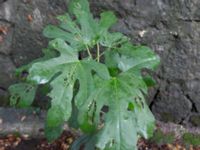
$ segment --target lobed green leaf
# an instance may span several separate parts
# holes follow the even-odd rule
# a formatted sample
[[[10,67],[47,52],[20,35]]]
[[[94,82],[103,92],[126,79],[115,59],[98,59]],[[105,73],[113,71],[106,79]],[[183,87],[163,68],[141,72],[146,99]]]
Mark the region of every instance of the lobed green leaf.
[[[10,105],[15,106],[22,108],[29,107],[32,103],[34,99],[37,87],[37,86],[31,84],[25,83],[20,83],[12,85],[9,88],[9,92],[11,93],[10,100]]]

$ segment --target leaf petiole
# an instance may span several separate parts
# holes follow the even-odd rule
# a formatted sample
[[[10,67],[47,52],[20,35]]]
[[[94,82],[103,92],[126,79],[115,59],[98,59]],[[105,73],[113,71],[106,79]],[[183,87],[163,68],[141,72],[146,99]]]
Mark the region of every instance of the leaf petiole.
[[[87,52],[90,58],[92,58],[92,55],[89,48],[87,44],[85,44]]]
[[[97,43],[97,62],[101,61],[100,60],[100,50],[99,43]]]

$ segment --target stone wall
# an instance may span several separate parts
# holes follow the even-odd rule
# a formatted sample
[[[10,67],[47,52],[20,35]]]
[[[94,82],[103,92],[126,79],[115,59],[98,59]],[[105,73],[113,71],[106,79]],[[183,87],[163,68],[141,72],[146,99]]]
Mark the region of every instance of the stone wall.
[[[150,90],[149,104],[153,112],[157,118],[166,121],[172,121],[183,124],[192,124],[196,126],[200,126],[200,47],[200,0],[90,0],[92,10],[96,16],[103,10],[113,10],[120,20],[113,30],[122,32],[131,38],[134,43],[149,46],[159,54],[162,62],[159,70],[154,74],[159,84],[155,88]],[[66,9],[64,0],[0,0],[0,93],[1,101],[7,97],[7,89],[10,84],[16,81],[13,72],[15,68],[27,63],[41,55],[41,48],[45,47],[47,42],[41,33],[44,26],[49,23],[56,23],[54,16],[62,13]]]
[[[13,73],[16,68],[27,63],[40,56],[41,56],[41,49],[47,46],[47,41],[42,35],[42,30],[44,26],[50,23],[56,23],[55,16],[62,13],[66,10],[66,6],[64,0],[0,0],[0,101],[0,105],[6,105],[8,97],[7,90],[10,84],[17,81]]]

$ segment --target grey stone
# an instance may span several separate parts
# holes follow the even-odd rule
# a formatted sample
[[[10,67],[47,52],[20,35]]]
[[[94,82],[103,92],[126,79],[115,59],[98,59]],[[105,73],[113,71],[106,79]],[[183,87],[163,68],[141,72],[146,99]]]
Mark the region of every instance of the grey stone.
[[[194,111],[195,111],[199,113],[200,113],[200,80],[196,79],[191,81],[186,82],[186,87],[185,89],[186,93],[191,100],[194,104],[194,108],[195,106]]]
[[[40,55],[41,57],[41,50],[47,46],[47,42],[45,37],[42,35],[42,31],[45,26],[50,23],[55,23],[56,21],[55,16],[59,14],[64,12],[65,5],[64,5],[60,1],[59,5],[58,2],[51,3],[51,1],[47,0],[36,0],[32,1],[22,1],[18,2],[18,9],[16,14],[15,27],[15,31],[13,39],[13,45],[12,58],[14,62],[17,67],[28,63],[34,59],[39,57]]]
[[[177,84],[172,83],[165,88],[167,89],[160,89],[160,91],[157,95],[153,105],[152,108],[152,110],[157,118],[161,120],[168,121],[172,121],[178,123],[180,123],[189,115],[192,108],[192,104],[184,95],[181,90],[179,85]]]
[[[13,63],[9,58],[9,57],[4,56],[0,55],[0,87],[6,89],[7,89],[9,85],[13,83],[15,80],[14,72],[16,68],[15,67]]]
[[[35,110],[28,108],[30,109],[24,109],[6,108],[0,107],[0,117],[1,121],[0,128],[3,129],[3,134],[16,133],[16,132],[19,133],[29,135],[36,138],[40,137],[45,134],[44,133],[40,130],[44,128],[44,119],[46,116],[46,112],[44,111],[40,111],[36,112]],[[2,132],[1,135],[2,137]]]
[[[0,4],[6,1],[7,0],[0,0]]]
[[[10,53],[12,49],[12,45],[13,31],[13,27],[11,23],[0,21],[0,27],[3,31],[4,32],[0,32],[0,53],[2,53],[6,55],[10,54]]]
[[[11,0],[2,0],[3,3],[0,3],[0,19],[3,20],[7,21],[8,22],[15,22],[16,12],[18,1],[19,0],[13,0],[15,1]]]

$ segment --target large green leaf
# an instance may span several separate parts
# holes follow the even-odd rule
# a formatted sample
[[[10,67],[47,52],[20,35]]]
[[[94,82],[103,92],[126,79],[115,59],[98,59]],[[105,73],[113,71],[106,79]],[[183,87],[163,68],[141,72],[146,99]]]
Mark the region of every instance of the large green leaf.
[[[69,6],[69,14],[65,14],[57,17],[60,22],[59,26],[50,25],[45,28],[43,33],[47,37],[54,40],[49,42],[49,46],[43,59],[39,59],[19,70],[20,73],[24,70],[29,70],[27,81],[34,85],[37,84],[50,84],[51,90],[48,95],[51,99],[51,106],[47,113],[45,128],[45,134],[50,141],[59,137],[62,132],[62,126],[64,122],[69,121],[71,126],[78,127],[86,134],[81,137],[73,144],[72,149],[80,149],[84,144],[84,149],[89,150],[95,150],[96,148],[102,150],[137,150],[136,144],[139,136],[146,138],[151,137],[154,127],[154,118],[145,101],[144,97],[147,93],[148,86],[153,85],[153,80],[148,76],[142,76],[141,71],[145,68],[153,70],[158,66],[159,61],[159,57],[154,54],[149,48],[142,46],[133,46],[128,38],[122,34],[117,32],[109,32],[110,27],[117,22],[115,14],[109,11],[101,13],[99,19],[94,19],[90,12],[88,0],[71,0]],[[13,104],[18,103],[19,97],[13,99]],[[10,90],[15,93],[17,87]],[[84,55],[87,53],[81,51],[86,51],[90,57]],[[24,94],[19,98],[25,98]],[[25,101],[31,103],[31,99]],[[50,54],[56,52],[54,56]],[[29,97],[32,94],[28,93]],[[100,59],[101,55],[103,59]]]
[[[79,120],[80,124],[87,122],[84,119],[94,124],[103,124],[98,131],[97,135],[93,137],[98,139],[96,145],[99,149],[120,150],[130,150],[137,149],[136,143],[137,145],[138,134],[142,135],[143,137],[147,138],[151,136],[154,128],[154,118],[145,102],[144,98],[143,93],[147,93],[147,87],[144,81],[140,78],[136,76],[132,75],[128,73],[124,73],[119,76],[103,82],[100,78],[95,79],[96,88],[90,96],[85,102],[79,110]],[[100,116],[103,106],[107,106],[109,109],[108,113],[106,114],[103,122],[99,121],[101,120]],[[87,108],[94,102],[96,108],[91,111],[93,111],[92,116],[90,112],[91,107]]]
[[[71,103],[73,96],[73,88],[77,79],[79,83],[79,90],[75,99],[75,103],[79,108],[87,97],[88,97],[90,93],[93,88],[93,71],[100,77],[104,79],[109,79],[110,77],[107,68],[103,64],[95,62],[94,60],[85,60],[79,61],[77,57],[77,53],[61,39],[56,39],[51,42],[50,45],[60,52],[60,57],[53,58],[49,60],[44,61],[33,64],[29,71],[28,79],[37,83],[38,84],[44,84],[50,82],[52,89],[49,95],[52,98],[51,107],[48,111],[47,118],[47,127],[55,127],[60,126],[63,122],[68,120],[71,115],[72,108]]]

